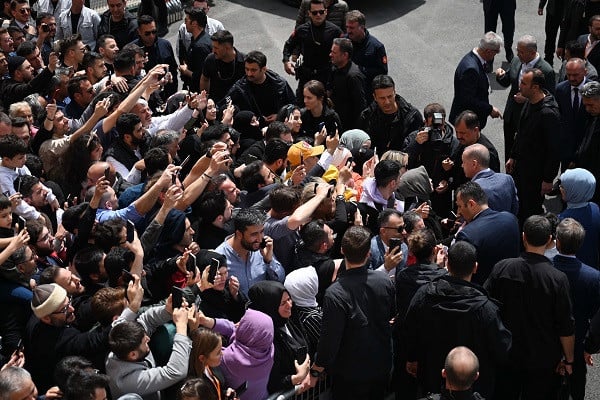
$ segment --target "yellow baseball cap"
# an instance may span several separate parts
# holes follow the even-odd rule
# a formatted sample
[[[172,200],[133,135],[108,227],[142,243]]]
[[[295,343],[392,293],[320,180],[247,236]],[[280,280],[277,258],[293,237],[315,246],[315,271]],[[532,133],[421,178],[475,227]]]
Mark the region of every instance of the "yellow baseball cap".
[[[301,161],[301,157],[306,158],[313,156],[319,156],[324,152],[325,148],[323,145],[316,146],[312,146],[308,143],[304,141],[299,142],[294,144],[289,148],[288,153],[288,159],[292,167],[300,165]]]

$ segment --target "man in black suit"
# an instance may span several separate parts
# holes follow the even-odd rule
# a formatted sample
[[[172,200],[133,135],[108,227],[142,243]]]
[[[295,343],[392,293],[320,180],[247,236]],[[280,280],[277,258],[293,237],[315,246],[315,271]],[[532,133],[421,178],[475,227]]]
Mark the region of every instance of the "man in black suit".
[[[478,270],[472,277],[472,281],[478,284],[483,284],[498,261],[508,258],[518,257],[520,249],[520,232],[516,217],[508,212],[498,212],[489,208],[486,194],[478,183],[468,182],[458,188],[456,198],[457,214],[465,220],[466,224],[456,235],[456,241],[464,240],[474,245],[477,250]]]
[[[581,35],[577,38],[577,42],[585,45],[585,56],[588,61],[598,70],[600,67],[600,46],[596,46],[598,40],[600,40],[600,15],[593,15],[589,20],[588,26],[589,34],[585,34]]]
[[[544,89],[554,94],[555,84],[555,73],[551,65],[541,58],[540,54],[537,51],[537,41],[532,35],[524,35],[517,41],[517,57],[512,60],[510,67],[507,71],[501,68],[496,69],[496,79],[498,83],[504,87],[511,87],[509,92],[505,109],[503,122],[505,146],[505,159],[508,159],[513,145],[522,109],[527,99],[519,92],[519,84],[524,73],[534,68],[540,69],[544,73],[545,81]]]
[[[479,125],[482,130],[485,126],[487,121],[487,117],[497,118],[502,116],[500,110],[489,103],[489,81],[485,71],[493,62],[495,55],[499,53],[503,42],[502,38],[494,32],[487,32],[480,41],[479,46],[475,48],[463,57],[456,69],[454,79],[454,96],[449,119],[451,123],[454,123],[455,119],[462,111],[471,110],[477,114],[480,122]]]
[[[586,75],[587,71],[585,61],[579,58],[573,58],[568,61],[566,65],[566,73],[567,79],[556,86],[555,96],[560,112],[560,141],[561,145],[560,150],[561,171],[574,166],[575,153],[582,141],[584,136],[586,123],[589,117],[581,101],[581,91],[583,87],[588,81]]]

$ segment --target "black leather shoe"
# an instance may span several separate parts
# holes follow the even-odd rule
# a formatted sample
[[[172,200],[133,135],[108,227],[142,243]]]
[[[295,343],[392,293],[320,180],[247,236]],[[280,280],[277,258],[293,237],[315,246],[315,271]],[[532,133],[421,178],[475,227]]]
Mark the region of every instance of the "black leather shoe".
[[[506,49],[506,58],[509,63],[513,60],[514,56],[513,50],[511,48],[507,48],[509,49]]]

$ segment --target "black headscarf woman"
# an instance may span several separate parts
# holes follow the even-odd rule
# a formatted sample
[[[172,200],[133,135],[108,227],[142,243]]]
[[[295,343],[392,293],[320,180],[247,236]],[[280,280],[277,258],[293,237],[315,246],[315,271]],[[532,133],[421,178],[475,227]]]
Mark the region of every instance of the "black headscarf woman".
[[[301,383],[309,371],[310,359],[307,355],[307,343],[302,332],[287,322],[291,315],[292,301],[287,291],[282,283],[274,281],[262,281],[255,284],[249,289],[248,294],[250,301],[249,308],[265,313],[272,318],[275,329],[275,336],[274,341],[275,351],[274,364],[269,379],[268,388],[269,394],[282,390],[288,390]],[[301,358],[299,364],[297,358]]]

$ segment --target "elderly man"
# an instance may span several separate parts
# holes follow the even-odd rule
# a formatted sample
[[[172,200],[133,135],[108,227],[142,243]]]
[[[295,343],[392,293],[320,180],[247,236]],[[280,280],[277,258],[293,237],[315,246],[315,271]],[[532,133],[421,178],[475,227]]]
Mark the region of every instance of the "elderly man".
[[[489,168],[490,156],[488,149],[484,146],[480,144],[474,144],[465,148],[462,157],[462,167],[466,177],[479,184],[487,195],[488,199],[488,204],[491,209],[497,211],[506,211],[516,215],[518,211],[518,200],[516,188],[513,178],[509,175],[495,172]]]
[[[452,104],[449,120],[451,123],[455,123],[455,119],[462,111],[471,110],[477,114],[479,119],[479,125],[482,130],[485,126],[489,115],[493,118],[498,118],[502,116],[500,110],[489,103],[489,82],[486,72],[493,62],[495,55],[499,53],[503,43],[502,37],[493,32],[487,32],[480,41],[479,45],[466,55],[463,58],[456,69],[454,79],[454,98]]]
[[[555,73],[552,67],[543,59],[537,51],[537,41],[532,35],[524,35],[517,41],[517,58],[513,59],[507,72],[501,68],[496,69],[496,79],[499,84],[505,87],[511,86],[508,96],[506,106],[504,112],[504,121],[505,159],[508,159],[511,150],[514,144],[514,138],[517,131],[520,114],[526,99],[519,91],[519,85],[524,73],[534,68],[538,68],[544,73],[545,79],[544,89],[548,90],[550,93],[554,93],[555,83]]]

